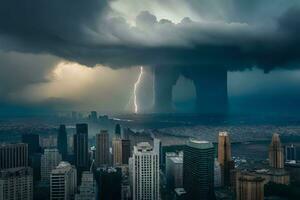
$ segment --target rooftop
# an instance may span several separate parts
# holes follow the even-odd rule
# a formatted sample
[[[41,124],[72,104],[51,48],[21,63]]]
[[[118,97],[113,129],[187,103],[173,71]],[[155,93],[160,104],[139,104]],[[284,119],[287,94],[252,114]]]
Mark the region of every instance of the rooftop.
[[[219,132],[219,136],[228,136],[228,133],[226,132]]]
[[[169,158],[175,163],[178,164],[182,164],[183,162],[183,157],[177,156],[178,157],[173,157]]]
[[[134,147],[135,151],[140,152],[149,152],[153,150],[152,146],[147,142],[140,142],[142,143],[138,143],[135,147],[135,149]]]
[[[190,139],[187,144],[189,146],[194,148],[203,149],[213,148],[213,144],[211,142],[207,141],[192,139]]]

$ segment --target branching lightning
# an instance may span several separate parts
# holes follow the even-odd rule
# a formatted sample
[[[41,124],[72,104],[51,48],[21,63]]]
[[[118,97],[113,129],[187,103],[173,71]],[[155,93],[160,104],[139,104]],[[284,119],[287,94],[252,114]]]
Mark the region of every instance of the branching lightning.
[[[141,79],[143,75],[143,66],[141,66],[140,69],[140,73],[137,80],[134,85],[134,113],[138,113],[139,110],[137,100],[137,90],[139,85],[141,81]]]

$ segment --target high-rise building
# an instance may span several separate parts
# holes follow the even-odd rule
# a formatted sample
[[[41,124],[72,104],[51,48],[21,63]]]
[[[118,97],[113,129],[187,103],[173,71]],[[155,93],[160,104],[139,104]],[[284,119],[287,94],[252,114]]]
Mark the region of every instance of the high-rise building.
[[[13,168],[22,167],[27,167],[28,165],[28,144],[22,143],[19,143],[15,144],[0,144],[0,170],[3,169]]]
[[[84,173],[83,171],[82,177],[81,184],[79,188],[79,193],[75,195],[75,200],[95,200],[96,198],[96,186],[94,178],[93,173],[89,172],[90,171],[85,171]]]
[[[62,157],[58,150],[59,149],[46,149],[45,148],[44,153],[41,157],[41,181],[45,184],[49,184],[50,180],[50,175],[52,170],[55,169],[62,160]]]
[[[269,158],[270,166],[273,168],[281,169],[284,168],[284,156],[283,147],[282,147],[279,135],[279,134],[274,133],[276,134],[273,134],[271,143],[269,147]]]
[[[222,186],[221,181],[221,167],[217,159],[215,159],[214,166],[214,187],[220,187]],[[231,179],[230,181],[232,181]]]
[[[159,166],[161,166],[162,162],[162,148],[161,141],[159,139],[155,138],[153,140],[154,151],[158,154],[159,160]]]
[[[159,158],[157,153],[153,149],[149,143],[145,142],[142,142],[137,144],[134,148],[132,159],[132,166],[131,168],[132,172],[130,173],[132,176],[133,200],[159,200],[159,162]]]
[[[109,149],[109,135],[107,130],[101,130],[101,132],[100,133],[96,135],[96,163],[95,163],[97,167],[105,166],[109,165],[109,160],[110,162],[109,156],[110,158]]]
[[[122,139],[122,164],[124,165],[128,165],[129,159],[131,155],[131,150],[130,146],[131,148],[130,140]]]
[[[113,158],[113,163],[115,166],[122,165],[127,165],[130,155],[130,140],[126,140],[119,138],[114,138],[112,142]]]
[[[33,178],[32,169],[29,167],[16,167],[18,168],[13,168],[1,170],[0,173],[0,199],[3,200],[32,200],[33,198]]]
[[[120,124],[116,124],[115,129],[115,136],[117,137],[121,137],[121,128]]]
[[[294,145],[293,144],[285,146],[285,160],[288,161],[296,161],[297,159],[297,147]]]
[[[80,172],[90,169],[89,168],[89,161],[88,142],[88,125],[86,124],[76,124],[76,133],[74,136],[74,147],[75,165],[76,167],[80,174]]]
[[[50,200],[68,200],[73,199],[75,194],[77,185],[77,180],[76,169],[73,165],[72,167],[68,162],[60,162],[60,163],[56,168],[52,170],[50,177]]]
[[[98,168],[96,172],[97,192],[97,199],[104,200],[120,200],[121,198],[121,193],[122,173],[121,168],[109,167],[101,167],[103,168]]]
[[[166,171],[167,187],[171,190],[173,191],[176,188],[182,188],[183,186],[183,154],[179,154],[178,156],[172,157],[168,157],[166,161]]]
[[[37,134],[22,134],[22,143],[24,143],[28,144],[28,155],[30,156],[34,154],[35,153],[39,153],[40,151],[39,139],[39,135]]]
[[[41,148],[39,142],[39,135],[37,134],[22,134],[22,142],[28,145],[28,162],[29,166],[33,169],[33,175],[34,181],[39,181],[41,177],[40,170],[41,172],[41,166],[40,168],[41,162],[40,164],[41,158]]]
[[[113,160],[113,164],[114,166],[118,166],[122,165],[122,139],[120,138],[114,138],[112,142]]]
[[[261,177],[250,173],[244,172],[239,172],[238,171],[236,181],[237,179],[236,188],[236,199],[239,200],[263,200],[264,198],[264,183],[265,179]]]
[[[91,111],[90,118],[91,120],[96,121],[98,118],[97,112],[95,111]]]
[[[202,141],[190,139],[185,147],[184,151],[183,164],[183,184],[184,188],[187,193],[187,199],[192,200],[197,200],[199,199],[204,200],[213,198],[214,194],[214,148],[213,144],[207,141]]]
[[[33,175],[34,181],[40,181],[41,179],[41,158],[42,154],[40,153],[36,153],[29,157],[29,160],[30,166],[33,170]]]
[[[219,133],[218,142],[218,161],[220,165],[221,171],[221,186],[229,186],[230,184],[230,171],[234,168],[233,166],[233,162],[231,156],[231,144],[229,138],[229,136],[227,132],[221,132]]]
[[[66,160],[68,153],[68,148],[67,137],[66,126],[64,125],[60,125],[58,132],[57,143],[57,147],[59,151],[59,152],[61,155],[63,160]]]

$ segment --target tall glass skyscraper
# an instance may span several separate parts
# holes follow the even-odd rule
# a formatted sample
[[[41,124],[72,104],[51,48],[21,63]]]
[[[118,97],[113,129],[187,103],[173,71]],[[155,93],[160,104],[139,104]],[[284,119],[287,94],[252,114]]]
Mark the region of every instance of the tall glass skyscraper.
[[[187,199],[192,200],[197,200],[202,199],[200,200],[212,199],[214,195],[214,148],[213,144],[207,141],[201,141],[192,139],[188,141],[188,142],[184,149],[183,166],[183,186],[187,193]]]
[[[75,161],[75,165],[77,169],[78,175],[78,180],[81,180],[81,173],[84,171],[89,169],[89,162],[88,143],[88,125],[86,124],[76,124],[76,133],[74,136],[74,151]]]
[[[60,154],[62,155],[62,159],[65,160],[66,160],[67,156],[67,147],[68,149],[67,141],[67,137],[66,126],[64,125],[60,125],[58,133],[57,142],[58,149]]]

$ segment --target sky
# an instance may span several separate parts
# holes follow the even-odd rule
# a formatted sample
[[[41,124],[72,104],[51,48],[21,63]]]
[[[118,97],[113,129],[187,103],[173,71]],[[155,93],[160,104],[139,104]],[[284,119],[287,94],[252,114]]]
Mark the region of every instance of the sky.
[[[133,112],[133,88],[140,72],[139,67],[144,66],[145,71],[138,89],[138,101],[141,111],[147,112],[153,104],[153,67],[170,67],[188,69],[192,67],[207,68],[213,71],[221,67],[228,70],[228,90],[230,103],[237,109],[253,107],[277,109],[298,105],[300,76],[299,66],[300,52],[300,37],[298,36],[300,24],[300,2],[296,0],[154,0],[92,0],[88,1],[56,0],[49,1],[31,0],[20,2],[16,0],[3,0],[0,11],[0,113],[18,112],[40,112],[56,110],[96,110],[106,112]],[[195,98],[195,90],[192,81],[181,75],[173,89],[174,104],[179,112],[192,111]]]

